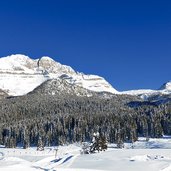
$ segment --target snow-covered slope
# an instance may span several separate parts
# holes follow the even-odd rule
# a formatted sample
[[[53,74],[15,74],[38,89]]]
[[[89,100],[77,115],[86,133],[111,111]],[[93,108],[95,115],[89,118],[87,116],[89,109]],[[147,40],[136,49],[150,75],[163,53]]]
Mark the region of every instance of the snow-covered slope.
[[[109,147],[107,151],[100,152],[92,154],[86,154],[82,155],[80,154],[81,148],[81,144],[73,144],[55,147],[45,147],[45,151],[37,151],[35,147],[30,148],[26,149],[16,148],[6,148],[0,147],[0,170],[3,171],[38,171],[42,170],[57,171],[144,171],[144,169],[147,171],[171,171],[171,141],[170,137],[164,137],[159,139],[151,139],[147,142],[145,138],[141,138],[136,142],[134,144],[130,143],[125,144],[125,148],[121,149],[117,149],[115,144],[109,144]]]
[[[77,85],[82,87],[86,89],[98,92],[108,92],[116,94],[119,93],[102,77],[100,77],[96,75],[86,75],[81,73],[77,73],[77,75],[73,75],[73,77],[70,81]]]
[[[32,59],[27,56],[18,54],[14,55],[0,58],[0,89],[1,89],[6,92],[10,95],[22,95],[26,94],[31,91],[44,82],[50,79],[59,78],[57,77],[64,79],[71,84],[82,87],[86,89],[98,92],[102,92],[103,91],[113,93],[118,93],[104,78],[94,75],[87,75],[80,73],[76,72],[69,66],[63,65],[55,61],[49,57],[45,56],[39,59]]]
[[[168,82],[162,85],[160,89],[156,90],[146,89],[135,90],[125,91],[121,92],[121,94],[125,94],[132,95],[140,96],[142,98],[146,100],[147,99],[150,97],[160,95],[166,95],[171,94],[171,81]]]
[[[171,93],[171,81],[169,81],[165,83],[160,87],[160,90],[170,91]]]
[[[55,95],[59,97],[60,96],[66,96],[68,97],[69,95],[84,96],[88,97],[93,95],[93,92],[86,89],[85,88],[74,85],[69,84],[67,81],[60,78],[58,78],[54,79],[48,80],[41,84],[41,85],[34,89],[35,90],[29,93],[30,94],[34,94],[39,95],[40,98],[42,94],[44,96],[50,95],[51,96],[55,96]]]

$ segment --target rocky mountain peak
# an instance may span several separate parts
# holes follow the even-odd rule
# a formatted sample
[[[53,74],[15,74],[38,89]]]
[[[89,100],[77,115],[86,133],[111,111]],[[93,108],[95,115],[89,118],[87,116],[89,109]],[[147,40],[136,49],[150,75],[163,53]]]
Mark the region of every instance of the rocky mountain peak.
[[[169,81],[165,83],[160,87],[160,90],[166,90],[171,91],[171,81]]]
[[[70,84],[72,84],[72,86],[78,86],[88,90],[99,92],[104,92],[117,93],[117,92],[104,78],[94,75],[88,75],[77,72],[76,72],[69,66],[63,65],[58,62],[47,56],[44,56],[38,59],[32,59],[27,56],[19,54],[15,54],[17,55],[13,55],[5,57],[0,58],[0,89],[4,90],[5,92],[9,92],[9,95],[21,95],[26,94],[31,91],[44,82],[50,79],[55,79],[60,78],[64,79]]]

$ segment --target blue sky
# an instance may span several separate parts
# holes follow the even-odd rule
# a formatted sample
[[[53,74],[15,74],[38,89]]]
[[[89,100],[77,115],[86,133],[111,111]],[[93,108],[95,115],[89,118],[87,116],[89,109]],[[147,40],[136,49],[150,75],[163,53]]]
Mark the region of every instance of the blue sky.
[[[49,56],[63,64],[69,65],[78,71],[90,74],[96,74],[104,77],[108,81],[118,90],[124,90],[144,88],[148,88],[155,89],[159,88],[161,84],[171,79],[171,1],[159,0],[161,1],[143,0],[135,0],[137,1],[127,0],[77,0],[25,0],[2,0],[0,3],[0,57],[18,53],[27,55],[33,58],[38,58],[45,55]]]

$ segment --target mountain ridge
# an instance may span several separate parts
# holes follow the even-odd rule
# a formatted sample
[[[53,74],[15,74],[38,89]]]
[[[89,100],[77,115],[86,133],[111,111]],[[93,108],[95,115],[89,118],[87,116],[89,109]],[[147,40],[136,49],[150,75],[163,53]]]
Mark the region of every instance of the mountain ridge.
[[[120,92],[113,88],[111,84],[107,82],[104,78],[96,75],[87,75],[80,72],[75,71],[72,67],[62,64],[47,56],[44,56],[38,59],[32,59],[25,55],[20,54],[11,55],[6,57],[0,57],[0,89],[12,96],[24,95],[32,91],[39,86],[44,82],[48,80],[61,78],[65,80],[72,85],[81,87],[91,91],[98,92],[108,92],[114,94],[125,94],[138,96],[145,100],[150,97],[162,94],[164,95],[171,94],[171,81],[164,83],[158,90],[144,89],[124,91]]]
[[[104,91],[112,93],[118,93],[105,79],[99,76],[93,75],[88,75],[74,71],[70,66],[63,65],[53,60],[52,58],[45,56],[39,59],[32,59],[27,56],[19,54],[15,54],[17,55],[13,55],[5,57],[0,58],[0,89],[1,89],[6,92],[10,95],[23,95],[28,93],[44,82],[50,79],[55,79],[61,77],[71,84],[79,86],[95,92],[100,92]]]

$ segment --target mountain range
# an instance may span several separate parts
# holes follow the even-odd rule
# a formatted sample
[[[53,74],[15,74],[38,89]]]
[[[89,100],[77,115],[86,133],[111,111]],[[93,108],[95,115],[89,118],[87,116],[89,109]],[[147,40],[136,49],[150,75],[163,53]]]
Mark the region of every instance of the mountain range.
[[[70,84],[74,86],[77,86],[82,87],[88,90],[100,92],[104,91],[112,93],[118,93],[104,78],[94,75],[85,75],[85,74],[74,71],[71,67],[64,65],[61,64],[48,57],[43,57],[39,59],[32,59],[27,56],[23,55],[13,55],[1,58],[0,59],[0,89],[4,91],[10,95],[15,96],[27,94],[29,92],[30,92],[38,86],[45,82],[45,81],[55,79],[60,79],[65,80]]]
[[[56,87],[58,90],[58,92],[63,91],[65,86],[62,84],[64,80],[70,88],[71,93],[75,90],[77,95],[85,95],[90,96],[93,92],[115,94],[124,94],[138,96],[145,100],[149,98],[154,96],[169,95],[171,94],[171,81],[165,83],[157,90],[146,89],[125,91],[121,92],[118,91],[109,83],[103,78],[99,76],[95,75],[87,75],[76,71],[69,66],[63,65],[55,61],[51,57],[44,56],[39,59],[32,59],[27,56],[19,54],[14,54],[16,55],[12,55],[5,57],[0,57],[0,96],[19,96],[24,95],[32,91],[39,86],[43,85],[44,82],[55,80],[53,81],[59,84],[53,84],[54,88]]]

